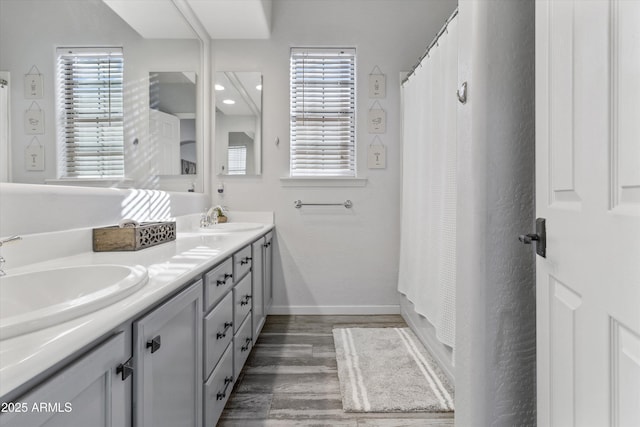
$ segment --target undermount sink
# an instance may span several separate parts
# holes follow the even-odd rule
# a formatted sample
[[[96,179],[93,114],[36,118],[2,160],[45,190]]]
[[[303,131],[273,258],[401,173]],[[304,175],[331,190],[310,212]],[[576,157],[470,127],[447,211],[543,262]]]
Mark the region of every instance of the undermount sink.
[[[220,233],[237,232],[254,230],[259,229],[264,227],[264,224],[260,223],[244,222],[230,222],[225,223],[220,223],[206,227],[202,227],[198,230],[205,233]]]
[[[61,323],[105,307],[131,294],[147,283],[148,273],[145,267],[137,266],[112,265],[108,264],[64,267],[8,275],[0,278],[0,340],[31,332]]]

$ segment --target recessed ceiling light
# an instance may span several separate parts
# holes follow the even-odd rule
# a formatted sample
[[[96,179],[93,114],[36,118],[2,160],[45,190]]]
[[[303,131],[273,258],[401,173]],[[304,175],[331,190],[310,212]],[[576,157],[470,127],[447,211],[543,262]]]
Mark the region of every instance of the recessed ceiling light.
[[[223,103],[226,104],[231,105],[235,104],[235,101],[231,99],[227,99],[223,100]]]
[[[262,85],[260,84],[259,83],[256,87],[257,90],[261,91],[262,89]]]
[[[215,84],[214,88],[215,88],[216,91],[221,91],[225,90],[224,86],[223,86],[219,84]]]

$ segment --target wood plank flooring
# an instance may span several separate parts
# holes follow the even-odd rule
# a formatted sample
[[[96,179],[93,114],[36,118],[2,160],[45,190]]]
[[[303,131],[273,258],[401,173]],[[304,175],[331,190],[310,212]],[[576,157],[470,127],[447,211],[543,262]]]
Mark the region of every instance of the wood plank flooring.
[[[435,427],[454,426],[453,414],[406,413],[345,413],[342,408],[332,332],[333,327],[406,327],[404,320],[398,315],[371,316],[268,316],[263,330],[236,383],[232,394],[218,423],[219,427],[255,427],[259,426],[280,427],[298,426],[357,427]]]

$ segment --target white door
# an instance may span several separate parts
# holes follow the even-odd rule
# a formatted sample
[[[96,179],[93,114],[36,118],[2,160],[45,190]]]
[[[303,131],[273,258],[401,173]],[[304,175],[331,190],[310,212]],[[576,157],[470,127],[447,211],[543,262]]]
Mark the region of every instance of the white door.
[[[547,258],[537,257],[537,372],[538,426],[640,426],[640,0],[539,0],[536,4],[536,193],[537,216],[547,218]]]
[[[151,166],[157,168],[158,174],[165,175],[181,175],[180,142],[180,121],[178,117],[158,110],[150,109],[149,111],[150,137],[152,146],[154,151],[153,155],[155,159],[156,164]]]

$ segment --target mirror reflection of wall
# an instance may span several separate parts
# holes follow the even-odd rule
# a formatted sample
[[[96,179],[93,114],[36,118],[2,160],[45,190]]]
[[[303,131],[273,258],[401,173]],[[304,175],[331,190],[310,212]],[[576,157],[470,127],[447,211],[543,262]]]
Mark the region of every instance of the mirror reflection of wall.
[[[150,141],[159,175],[187,175],[196,174],[196,165],[197,161],[196,150],[196,74],[192,72],[149,72],[149,123]]]
[[[262,117],[261,113],[262,103],[262,75],[258,72],[216,72],[215,88],[216,104],[215,140],[216,166],[217,175],[261,175],[261,143]]]

